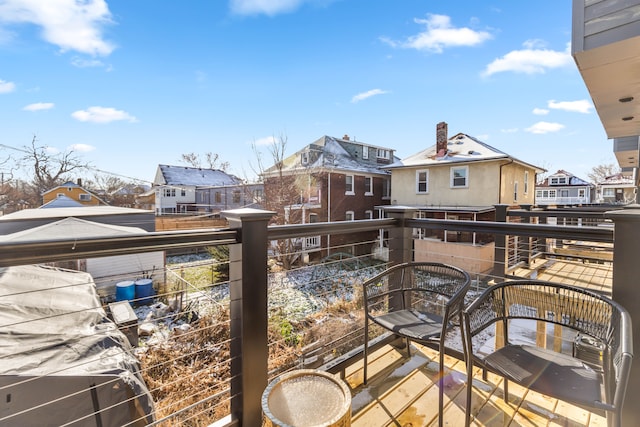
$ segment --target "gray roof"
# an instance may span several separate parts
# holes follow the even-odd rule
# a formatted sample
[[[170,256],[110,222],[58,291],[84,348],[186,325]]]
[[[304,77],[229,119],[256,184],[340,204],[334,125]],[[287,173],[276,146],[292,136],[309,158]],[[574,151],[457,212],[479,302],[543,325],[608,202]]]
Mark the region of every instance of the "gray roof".
[[[233,175],[228,174],[222,170],[214,169],[208,169],[180,166],[162,165],[158,165],[158,169],[164,182],[155,182],[156,185],[209,186],[213,186],[217,187],[238,185],[242,183],[241,179]]]
[[[28,229],[3,236],[0,236],[0,242],[14,241],[21,242],[36,240],[42,240],[55,239],[63,237],[68,238],[99,237],[119,236],[131,234],[137,234],[146,233],[146,231],[137,227],[128,227],[94,222],[71,217],[40,226]]]
[[[381,169],[382,165],[377,163],[375,156],[371,159],[363,159],[361,153],[358,157],[355,152],[349,152],[345,147],[363,146],[377,149],[383,147],[378,147],[358,141],[341,139],[325,135],[313,143],[306,146],[292,155],[283,160],[283,171],[287,171],[292,172],[298,170],[303,171],[315,169],[349,171],[374,174],[381,174],[385,175],[389,173]],[[277,168],[275,164],[264,171],[264,175],[271,175],[277,172]],[[309,154],[309,160],[307,164],[302,164],[301,155],[306,152]],[[390,152],[394,150],[384,148]],[[398,160],[395,156],[393,160]]]
[[[132,214],[148,214],[153,212],[153,211],[130,208],[126,208],[113,206],[83,206],[81,207],[57,207],[45,209],[26,209],[14,212],[6,215],[0,216],[0,221],[7,221],[11,220],[55,218],[78,217],[83,217],[105,215]]]
[[[53,208],[81,207],[85,205],[65,195],[60,195],[56,197],[56,198],[41,206],[37,209],[44,208],[46,209]]]

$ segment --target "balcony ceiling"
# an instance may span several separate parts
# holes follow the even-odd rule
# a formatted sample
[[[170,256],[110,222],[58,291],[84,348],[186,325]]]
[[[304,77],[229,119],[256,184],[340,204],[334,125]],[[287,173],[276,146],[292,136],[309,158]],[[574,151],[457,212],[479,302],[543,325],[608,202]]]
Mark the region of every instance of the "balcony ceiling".
[[[631,136],[640,135],[640,35],[602,46],[574,53],[574,58],[592,99],[609,139]],[[623,102],[619,100],[630,97],[634,98],[628,102]]]

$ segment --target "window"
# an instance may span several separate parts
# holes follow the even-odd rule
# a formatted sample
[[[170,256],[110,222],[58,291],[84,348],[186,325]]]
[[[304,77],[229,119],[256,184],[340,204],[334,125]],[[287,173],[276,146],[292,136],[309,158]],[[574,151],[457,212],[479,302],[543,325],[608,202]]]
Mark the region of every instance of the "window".
[[[79,195],[79,200],[84,201],[90,201],[91,199],[91,198],[90,194],[84,193],[80,194]]]
[[[253,201],[256,202],[262,202],[263,198],[263,190],[261,189],[255,189],[253,192]]]
[[[518,183],[516,180],[514,183],[514,201],[517,201],[518,199]]]
[[[345,214],[345,221],[354,221],[354,212],[352,211],[347,211]]]
[[[176,195],[176,193],[175,188],[164,188],[163,191],[163,196],[166,197],[175,197]]]
[[[309,223],[314,223],[318,222],[318,214],[314,213],[310,213],[309,216]]]
[[[551,177],[550,180],[550,184],[553,185],[565,185],[567,182],[567,178],[565,177]]]
[[[568,198],[569,196],[569,190],[567,189],[561,189],[560,192],[560,197],[563,198]]]
[[[369,147],[365,146],[363,146],[362,149],[362,158],[364,159],[368,159],[369,157]]]
[[[451,181],[450,186],[453,188],[461,188],[469,186],[467,181],[468,173],[468,166],[462,166],[460,167],[452,167],[450,170],[450,177]]]
[[[233,193],[233,203],[240,203],[241,199],[241,192],[238,190],[234,190]]]
[[[365,195],[373,195],[372,177],[365,177]]]
[[[186,189],[181,189],[181,196],[184,197],[186,196]]]
[[[390,151],[386,149],[378,148],[377,151],[377,158],[382,159],[389,159],[390,157]]]
[[[578,189],[578,197],[581,198],[585,198],[586,192],[586,190],[584,189]]]
[[[424,194],[428,193],[428,172],[427,170],[423,170],[421,171],[417,171],[416,174],[416,193],[423,194]]]
[[[382,197],[386,199],[390,198],[391,196],[391,180],[388,178],[384,178],[383,181]]]
[[[222,197],[221,192],[217,191],[216,193],[215,191],[215,203],[222,203]]]
[[[549,190],[549,197],[552,198],[556,198],[556,190]]]
[[[542,190],[536,190],[536,198],[540,198],[543,197],[543,193]]]
[[[308,152],[302,152],[301,155],[301,164],[303,165],[307,165],[309,160]]]
[[[525,195],[528,194],[529,173],[528,171],[527,171],[525,171],[524,174],[524,193]]]
[[[603,189],[603,196],[608,197],[614,197],[615,195],[615,189],[613,188],[607,188]]]
[[[352,175],[346,175],[345,178],[345,194],[349,195],[353,195],[354,193],[354,176]]]
[[[371,219],[375,218],[373,216],[373,211],[371,210],[366,210],[365,213],[365,219]]]

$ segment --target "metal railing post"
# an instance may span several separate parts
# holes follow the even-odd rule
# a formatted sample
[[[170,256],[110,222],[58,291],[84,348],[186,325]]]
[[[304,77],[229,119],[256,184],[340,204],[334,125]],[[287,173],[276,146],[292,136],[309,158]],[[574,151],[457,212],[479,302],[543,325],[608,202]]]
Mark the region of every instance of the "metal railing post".
[[[631,315],[633,339],[637,349],[640,342],[640,300],[638,296],[638,280],[640,276],[640,264],[637,259],[640,252],[640,204],[627,205],[623,210],[606,212],[605,217],[613,220],[614,226],[613,280],[612,289],[612,298],[628,310]],[[622,425],[627,427],[636,426],[640,417],[640,406],[636,402],[637,397],[640,393],[640,363],[632,363],[622,415]]]
[[[267,330],[268,322],[267,299],[267,225],[275,212],[253,209],[239,209],[221,212],[228,221],[230,228],[239,230],[240,242],[229,246],[230,322],[231,393],[231,417],[242,426],[258,426],[262,424],[262,415],[261,400],[262,394],[268,383],[268,345]]]
[[[525,263],[525,266],[528,267],[531,265],[532,257],[533,237],[526,237],[519,240],[519,251],[518,258]],[[531,211],[532,205],[530,204],[523,204],[519,206],[526,211]],[[531,223],[531,218],[527,216],[520,219],[522,223]]]
[[[416,210],[415,208],[400,206],[384,206],[383,209],[386,214],[386,217],[390,218],[399,219],[401,223],[400,227],[391,228],[388,233],[389,263],[393,265],[405,262],[409,262],[413,260],[413,235],[411,227],[405,227],[402,223],[404,219],[412,219]]]
[[[502,234],[495,234],[494,265],[492,275],[498,278],[504,278],[507,264],[507,255],[506,248],[507,236]],[[495,207],[495,222],[507,222],[507,212],[509,205],[503,204],[497,204]]]

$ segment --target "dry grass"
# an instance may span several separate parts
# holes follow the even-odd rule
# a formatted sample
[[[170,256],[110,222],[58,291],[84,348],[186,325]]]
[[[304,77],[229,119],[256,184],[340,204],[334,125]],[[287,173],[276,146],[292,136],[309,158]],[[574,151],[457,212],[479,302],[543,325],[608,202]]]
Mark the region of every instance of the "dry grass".
[[[169,416],[192,405],[194,406],[172,417],[161,425],[168,426],[181,425],[199,427],[208,425],[230,413],[229,398],[230,364],[228,311],[201,317],[193,323],[190,331],[180,333],[177,329],[172,332],[168,340],[161,345],[151,346],[140,357],[144,378],[154,398],[157,419]],[[361,312],[355,308],[354,303],[341,302],[300,322],[291,323],[272,318],[269,325],[269,372],[280,372],[297,367],[303,357],[302,350],[308,343],[315,343],[316,347],[336,354],[350,349],[351,344],[326,348],[327,344],[335,343],[355,329],[361,327]]]

